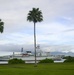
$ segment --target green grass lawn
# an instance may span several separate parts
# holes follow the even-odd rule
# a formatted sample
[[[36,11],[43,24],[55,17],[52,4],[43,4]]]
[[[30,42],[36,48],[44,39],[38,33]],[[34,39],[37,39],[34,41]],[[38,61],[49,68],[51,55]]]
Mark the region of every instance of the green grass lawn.
[[[38,64],[38,66],[36,67],[34,67],[34,64],[23,64],[17,65],[19,64],[15,65],[0,65],[0,75],[74,75],[74,63],[62,63],[58,64]]]

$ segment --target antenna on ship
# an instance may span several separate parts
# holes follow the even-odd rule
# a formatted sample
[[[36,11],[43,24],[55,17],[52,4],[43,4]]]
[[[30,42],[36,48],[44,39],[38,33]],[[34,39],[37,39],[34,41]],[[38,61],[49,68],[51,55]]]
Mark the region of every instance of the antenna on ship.
[[[22,46],[21,51],[22,57],[23,55],[23,48]]]
[[[23,52],[23,48],[21,48],[21,54]]]
[[[36,45],[38,46],[35,48],[40,49],[40,45]]]
[[[41,56],[42,51],[41,51],[39,43],[36,48],[37,50],[37,56]]]

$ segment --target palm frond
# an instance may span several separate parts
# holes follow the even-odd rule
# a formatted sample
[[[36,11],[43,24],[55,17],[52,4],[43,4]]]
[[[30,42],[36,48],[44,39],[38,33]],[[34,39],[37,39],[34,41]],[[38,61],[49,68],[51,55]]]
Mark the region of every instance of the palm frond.
[[[29,12],[27,18],[27,20],[31,22],[32,21],[36,23],[36,22],[40,22],[43,21],[43,18],[41,10],[38,9],[40,8],[34,8],[30,11]]]
[[[0,32],[2,33],[4,29],[4,22],[1,21],[1,18],[0,21]]]

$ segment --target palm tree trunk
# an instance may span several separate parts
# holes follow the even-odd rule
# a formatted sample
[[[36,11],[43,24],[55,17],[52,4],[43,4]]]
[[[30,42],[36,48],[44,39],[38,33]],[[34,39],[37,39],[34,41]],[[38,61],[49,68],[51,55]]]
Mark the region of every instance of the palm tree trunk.
[[[35,66],[37,66],[36,57],[36,26],[34,21],[34,44],[35,56]]]

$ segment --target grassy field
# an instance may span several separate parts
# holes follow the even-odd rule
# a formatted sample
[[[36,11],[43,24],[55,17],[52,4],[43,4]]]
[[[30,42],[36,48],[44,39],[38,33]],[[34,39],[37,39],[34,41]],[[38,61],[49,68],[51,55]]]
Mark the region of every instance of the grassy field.
[[[74,63],[63,63],[59,64],[38,64],[38,66],[36,67],[34,67],[34,64],[27,64],[13,65],[0,65],[0,75],[74,75]]]

